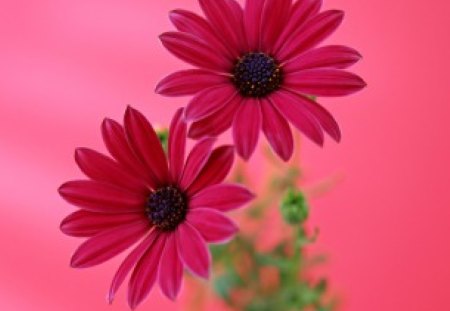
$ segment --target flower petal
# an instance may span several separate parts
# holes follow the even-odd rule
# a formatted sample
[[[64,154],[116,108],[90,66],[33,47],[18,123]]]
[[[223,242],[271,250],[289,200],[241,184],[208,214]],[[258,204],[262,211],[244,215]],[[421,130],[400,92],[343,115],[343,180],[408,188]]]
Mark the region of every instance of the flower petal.
[[[161,81],[159,83],[156,88],[156,93],[168,96],[182,96],[195,94],[207,88],[228,83],[229,79],[228,77],[214,73],[210,71],[199,69],[193,69],[189,70],[185,70],[176,72],[168,76]]]
[[[293,5],[291,10],[291,14],[287,22],[280,35],[277,39],[273,50],[275,54],[279,51],[282,46],[286,43],[288,39],[292,37],[296,32],[305,22],[318,13],[322,4],[322,0],[304,0],[300,1],[296,1]]]
[[[159,269],[159,282],[162,292],[170,299],[174,301],[178,295],[181,287],[182,282],[183,270],[183,265],[180,258],[178,250],[176,238],[176,234],[172,233],[168,235],[165,247],[161,259],[161,263]]]
[[[244,22],[247,39],[250,50],[255,51],[260,50],[261,20],[265,0],[247,0],[245,5],[244,16]]]
[[[155,240],[151,246],[137,264],[133,272],[129,282],[128,293],[128,301],[130,308],[134,310],[149,294],[156,280],[161,256],[166,240],[166,235],[161,233]]]
[[[324,135],[319,123],[314,117],[308,110],[302,108],[298,103],[298,99],[289,92],[285,91],[279,91],[272,94],[271,97],[271,101],[274,105],[293,125],[317,144],[323,147],[324,139]]]
[[[190,210],[187,216],[187,220],[190,224],[194,226],[202,236],[206,242],[213,243],[222,243],[227,242],[232,239],[234,235],[238,232],[238,228],[236,224],[230,219],[224,215],[219,211],[207,208],[198,208]]]
[[[299,94],[291,93],[294,98],[295,96],[296,104],[299,108],[299,109],[303,109],[309,111],[320,124],[322,127],[335,141],[340,142],[341,138],[341,134],[339,126],[331,114],[324,108],[319,104],[305,96]]]
[[[205,165],[209,158],[214,144],[216,140],[215,138],[204,138],[193,147],[186,161],[182,177],[179,184],[180,188],[184,190],[188,188],[196,178],[202,169]]]
[[[227,59],[233,60],[235,57],[228,47],[219,39],[217,35],[214,31],[209,23],[202,17],[192,12],[178,9],[173,11],[169,14],[170,19],[174,25],[179,31],[191,34],[195,36],[210,46],[215,50],[219,51],[223,56],[229,58]]]
[[[146,118],[138,111],[131,107],[128,107],[124,117],[125,130],[128,140],[133,149],[142,162],[145,163],[148,169],[152,174],[158,185],[166,184],[169,179],[169,174],[166,156],[159,139],[153,128]]]
[[[192,195],[205,188],[212,185],[220,183],[224,180],[229,173],[233,164],[234,160],[234,146],[222,146],[215,149],[204,166],[202,170],[194,181],[189,187],[187,191],[188,195]]]
[[[134,174],[131,174],[119,164],[108,157],[93,150],[86,148],[78,148],[75,153],[75,160],[78,165],[85,175],[94,180],[113,184],[113,185],[124,188],[133,192],[146,195],[150,191],[143,180],[136,178]]]
[[[222,72],[226,72],[230,71],[232,64],[229,60],[218,54],[213,48],[196,37],[188,33],[172,32],[166,32],[159,37],[162,43],[172,54],[184,61],[198,67]]]
[[[235,0],[199,0],[200,5],[204,13],[214,29],[219,34],[225,43],[231,47],[235,57],[245,51],[246,44],[243,23],[243,12],[239,5]]]
[[[102,126],[102,133],[104,142],[109,152],[118,162],[138,176],[142,177],[147,183],[148,186],[153,188],[156,184],[143,164],[136,156],[134,152],[129,145],[123,127],[115,121],[110,119],[104,119]]]
[[[282,30],[289,18],[292,0],[266,0],[265,3],[262,14],[261,35],[261,40],[262,50],[267,53],[272,54],[273,49],[274,45]]]
[[[366,86],[366,83],[358,76],[352,73],[338,69],[326,68],[318,68],[314,69],[308,69],[289,74],[285,76],[284,86],[304,94],[320,96],[345,96],[361,90]]]
[[[96,181],[86,180],[80,180],[78,181],[71,181],[64,184],[59,188],[59,194],[68,202],[79,207],[93,212],[108,213],[119,213],[142,212],[144,206],[146,201],[146,196],[136,194],[120,188],[111,185]]]
[[[66,217],[61,223],[60,227],[61,231],[67,235],[77,237],[91,237],[99,233],[122,225],[126,223],[134,222],[144,217],[144,214],[133,213],[121,214],[108,214],[96,213],[84,210],[79,210]]]
[[[112,281],[108,295],[108,298],[110,305],[114,299],[116,293],[122,284],[126,277],[135,266],[136,264],[146,252],[152,245],[159,235],[159,230],[153,230],[125,259],[120,266],[115,275]]]
[[[235,88],[230,84],[223,84],[225,85],[220,85],[206,89],[193,98],[188,105],[185,110],[185,114],[187,121],[195,121],[206,118],[223,107],[231,101],[234,97],[237,92]]]
[[[127,249],[139,240],[150,228],[150,222],[146,219],[142,218],[135,222],[126,224],[100,233],[84,242],[76,251],[71,260],[71,266],[75,268],[88,268],[102,263],[112,258]]]
[[[277,59],[284,62],[299,55],[301,53],[316,46],[336,30],[343,20],[344,14],[342,11],[334,10],[329,10],[319,14],[310,19],[289,38],[277,54]]]
[[[177,243],[181,259],[190,271],[199,276],[206,279],[210,276],[211,255],[205,242],[198,231],[193,226],[186,222],[185,223],[180,224],[176,231]]]
[[[190,208],[194,209],[197,208],[210,208],[225,212],[239,208],[251,201],[254,197],[254,195],[244,187],[236,184],[217,184],[204,189],[195,194],[191,199],[190,204]]]
[[[294,147],[294,143],[292,133],[288,123],[284,117],[279,113],[277,109],[273,107],[272,103],[268,100],[264,99],[261,106],[262,110],[263,120],[262,128],[269,142],[273,149],[284,161],[288,161],[292,156]]]
[[[186,137],[187,127],[186,123],[183,118],[184,108],[179,108],[172,120],[169,133],[168,151],[169,159],[169,164],[170,168],[171,178],[173,182],[178,182],[183,170],[183,167],[185,155]]]
[[[230,128],[234,119],[235,115],[243,100],[241,96],[235,96],[220,109],[213,113],[207,117],[195,122],[191,124],[189,131],[189,137],[195,139],[199,139],[206,136],[218,136]]]
[[[285,73],[292,73],[306,69],[317,68],[331,68],[344,69],[349,67],[357,62],[361,59],[361,55],[355,50],[345,46],[331,45],[310,50],[289,62],[283,66]]]
[[[259,133],[261,129],[262,118],[260,104],[259,100],[253,99],[246,99],[241,105],[237,112],[233,122],[233,138],[236,146],[237,152],[244,160],[248,160],[255,150],[259,137]]]

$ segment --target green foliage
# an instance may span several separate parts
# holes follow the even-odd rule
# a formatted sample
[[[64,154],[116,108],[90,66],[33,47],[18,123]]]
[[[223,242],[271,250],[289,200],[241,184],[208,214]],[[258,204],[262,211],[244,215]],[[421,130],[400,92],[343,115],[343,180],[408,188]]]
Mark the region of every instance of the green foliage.
[[[292,310],[331,311],[335,310],[335,302],[329,299],[328,286],[326,279],[312,280],[308,275],[313,267],[324,263],[324,256],[306,256],[306,248],[317,240],[318,230],[308,233],[305,224],[309,215],[309,206],[305,196],[296,186],[300,175],[300,170],[292,165],[281,173],[273,176],[263,197],[247,210],[248,220],[256,223],[259,227],[252,232],[241,234],[228,244],[211,246],[215,271],[214,276],[214,292],[230,307],[234,310],[255,311],[288,311]],[[264,231],[264,220],[267,216],[266,212],[281,201],[280,210],[286,223],[280,229],[285,232],[290,231],[289,235],[280,238],[275,247],[268,251],[262,252],[257,250],[260,233]],[[240,181],[245,180],[245,172],[239,170],[236,176]]]
[[[329,311],[333,310],[333,303],[327,303],[327,281],[323,279],[312,281],[305,277],[305,273],[315,264],[316,258],[308,259],[304,254],[305,247],[313,241],[302,228],[297,228],[295,238],[283,240],[272,250],[267,252],[259,252],[255,249],[256,241],[255,237],[241,236],[226,245],[212,246],[212,251],[216,267],[218,271],[214,279],[214,289],[218,296],[235,310],[255,311],[292,310],[302,310]],[[270,277],[264,274],[263,271],[270,271]]]

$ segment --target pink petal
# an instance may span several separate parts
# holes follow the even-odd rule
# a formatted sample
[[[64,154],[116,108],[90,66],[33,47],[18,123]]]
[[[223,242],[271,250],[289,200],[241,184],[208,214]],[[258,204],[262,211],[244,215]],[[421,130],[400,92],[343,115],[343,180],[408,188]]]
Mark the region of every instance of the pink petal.
[[[213,243],[222,243],[227,242],[232,239],[234,235],[238,232],[238,228],[234,222],[220,212],[219,211],[207,208],[199,208],[190,210],[187,216],[187,220],[190,224],[194,226],[202,236],[206,242]]]
[[[272,54],[273,49],[274,45],[282,30],[289,18],[292,0],[266,0],[262,14],[261,34],[262,46],[262,50],[267,53]]]
[[[317,144],[323,147],[324,139],[324,135],[322,129],[320,125],[313,115],[307,110],[302,108],[298,103],[298,99],[289,92],[285,91],[278,91],[278,92],[271,94],[271,101],[274,105],[282,114],[286,118],[296,127],[303,133],[307,136]]]
[[[159,230],[153,230],[125,259],[120,266],[115,275],[112,281],[108,295],[109,304],[113,301],[116,293],[122,284],[126,277],[135,266],[136,264],[146,252],[152,245],[159,235]]]
[[[345,96],[361,90],[366,86],[366,83],[358,76],[352,73],[338,69],[326,68],[318,68],[314,69],[308,69],[289,74],[285,76],[284,86],[304,94],[320,96]]]
[[[187,159],[179,186],[184,190],[188,188],[196,178],[202,169],[205,165],[209,158],[214,144],[216,140],[215,138],[204,138],[194,146]]]
[[[331,45],[310,50],[289,62],[283,66],[285,73],[292,73],[306,69],[317,68],[331,68],[344,69],[349,67],[357,62],[361,59],[361,55],[355,50],[345,46]]]
[[[296,1],[291,10],[291,15],[280,35],[277,39],[273,50],[276,54],[291,37],[295,34],[298,29],[300,29],[305,22],[318,13],[322,4],[322,0],[304,0],[300,1]]]
[[[247,0],[246,3],[244,13],[244,22],[247,39],[249,45],[250,51],[255,51],[260,50],[260,46],[261,22],[262,13],[264,5],[265,0]]]
[[[166,240],[167,234],[161,234],[156,238],[154,242],[137,264],[133,272],[129,283],[128,292],[128,301],[130,308],[134,310],[149,294],[156,280],[161,256]]]
[[[195,121],[206,118],[226,105],[232,100],[237,92],[235,88],[231,84],[218,85],[218,86],[207,89],[200,93],[192,99],[186,108],[185,114],[187,121]]]
[[[161,34],[160,39],[165,47],[174,55],[184,61],[198,67],[222,72],[226,72],[230,71],[232,64],[229,60],[216,52],[211,46],[192,35],[187,33],[172,32]]]
[[[344,15],[343,11],[330,10],[321,13],[312,18],[308,21],[285,42],[283,46],[277,54],[277,59],[284,62],[299,55],[301,53],[316,46],[334,32],[342,22]]]
[[[145,194],[149,193],[149,189],[147,188],[146,184],[142,179],[136,178],[134,174],[131,174],[119,164],[108,157],[93,150],[85,148],[77,148],[75,155],[75,159],[78,165],[85,175],[94,180],[95,180],[112,184],[140,194]]]
[[[169,16],[171,21],[174,25],[179,31],[191,34],[198,38],[205,43],[214,48],[214,50],[218,50],[222,55],[232,61],[237,55],[233,55],[229,48],[223,43],[214,31],[209,23],[202,17],[192,12],[184,10],[179,10],[171,11]]]
[[[220,109],[205,118],[195,122],[190,126],[189,133],[189,137],[194,139],[198,139],[207,136],[218,136],[230,128],[234,119],[235,115],[243,100],[241,96],[236,96],[227,103]]]
[[[159,139],[153,128],[146,118],[138,111],[128,106],[124,119],[125,129],[128,140],[133,149],[142,162],[145,163],[148,169],[152,174],[158,185],[164,185],[169,179],[169,175],[166,156]]]
[[[96,181],[86,180],[79,181],[71,181],[64,184],[59,188],[59,194],[68,202],[79,207],[93,212],[108,213],[118,213],[143,212],[146,200],[146,196],[136,194],[120,188],[111,185]]]
[[[239,5],[235,0],[199,0],[200,5],[207,18],[216,32],[220,36],[227,45],[231,47],[235,57],[245,51],[246,45],[243,21],[243,12]]]
[[[192,195],[205,188],[212,185],[220,183],[224,180],[229,173],[233,164],[234,160],[234,146],[223,146],[215,149],[212,153],[202,170],[194,181],[189,187],[187,191],[188,195]]]
[[[251,201],[254,197],[254,195],[244,187],[236,184],[217,184],[204,189],[199,192],[192,197],[190,203],[190,208],[194,209],[197,208],[210,208],[225,212],[239,208]]]
[[[84,210],[80,210],[71,214],[62,221],[60,228],[62,232],[68,235],[78,237],[91,237],[99,233],[122,225],[128,223],[134,222],[144,217],[144,214],[133,213],[123,214],[109,214],[95,213]]]
[[[150,228],[150,224],[148,220],[143,218],[135,222],[126,224],[100,233],[84,242],[76,251],[71,260],[71,266],[75,268],[88,268],[102,263],[112,258],[127,249],[139,240]]]
[[[182,260],[189,270],[195,274],[206,279],[209,277],[211,261],[211,256],[206,244],[198,231],[188,223],[184,221],[178,228],[176,232],[177,241],[179,253]]]
[[[110,154],[121,164],[126,168],[144,179],[150,187],[154,188],[155,183],[148,172],[145,167],[136,156],[134,152],[129,145],[123,127],[115,121],[110,119],[104,119],[102,126],[102,133],[104,142]]]
[[[293,153],[294,145],[292,133],[288,123],[283,116],[279,113],[277,109],[273,107],[269,100],[262,100],[262,109],[263,121],[262,128],[269,142],[273,149],[284,161],[288,161],[291,157]]]
[[[331,114],[319,104],[303,95],[297,94],[292,94],[291,98],[296,101],[296,106],[298,106],[298,109],[303,109],[309,111],[320,124],[322,127],[335,141],[340,142],[341,138],[341,134],[339,126]]]
[[[230,79],[226,76],[217,74],[206,70],[196,69],[189,70],[179,71],[172,74],[160,81],[156,88],[156,93],[168,96],[179,96],[192,95],[211,87],[228,83]]]
[[[174,301],[178,295],[181,287],[182,282],[183,270],[183,265],[179,256],[176,238],[176,234],[172,233],[168,235],[165,247],[161,257],[161,261],[159,269],[159,282],[162,292],[170,299]]]
[[[237,112],[233,122],[233,138],[236,146],[237,152],[244,160],[248,160],[255,150],[259,137],[259,133],[261,129],[262,118],[261,113],[260,102],[255,99],[246,99],[241,105]]]
[[[184,109],[180,108],[176,113],[172,120],[169,133],[168,151],[171,177],[173,182],[178,182],[183,170],[183,167],[185,155],[186,137],[187,127],[186,123],[183,118]]]

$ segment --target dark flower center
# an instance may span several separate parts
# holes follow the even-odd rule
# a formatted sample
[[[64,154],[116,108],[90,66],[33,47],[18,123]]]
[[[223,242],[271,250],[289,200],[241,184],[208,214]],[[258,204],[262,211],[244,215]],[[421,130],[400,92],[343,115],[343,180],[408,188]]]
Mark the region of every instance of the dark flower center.
[[[149,218],[156,227],[164,231],[169,231],[173,230],[185,219],[187,211],[187,203],[184,195],[178,188],[171,186],[167,186],[157,190],[150,195],[147,202],[146,212]]]
[[[237,61],[233,70],[233,81],[242,96],[247,97],[263,97],[271,93],[279,88],[283,78],[282,71],[278,63],[271,57],[261,52],[253,52],[245,55]]]

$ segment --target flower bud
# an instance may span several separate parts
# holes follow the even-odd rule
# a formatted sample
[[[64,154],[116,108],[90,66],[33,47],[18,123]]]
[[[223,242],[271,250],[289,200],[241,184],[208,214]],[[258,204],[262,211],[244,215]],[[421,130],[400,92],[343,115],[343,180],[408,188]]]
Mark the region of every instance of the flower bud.
[[[304,223],[307,219],[309,215],[309,208],[305,197],[302,192],[296,189],[291,188],[286,193],[281,204],[281,212],[285,221],[291,225],[300,224]]]
[[[155,130],[158,137],[165,152],[167,152],[168,148],[168,142],[169,130],[166,128],[156,128]]]

